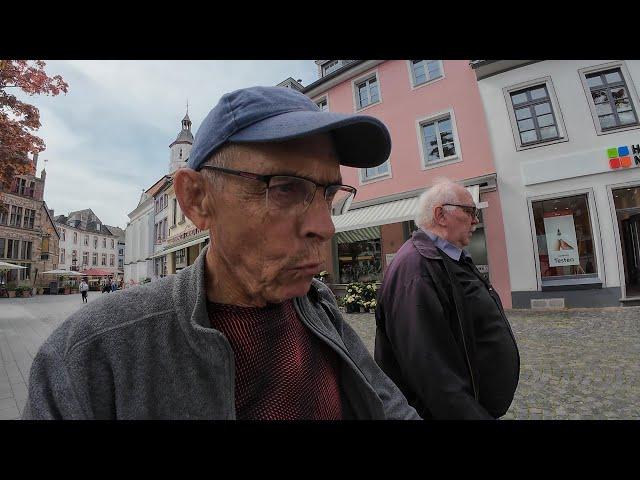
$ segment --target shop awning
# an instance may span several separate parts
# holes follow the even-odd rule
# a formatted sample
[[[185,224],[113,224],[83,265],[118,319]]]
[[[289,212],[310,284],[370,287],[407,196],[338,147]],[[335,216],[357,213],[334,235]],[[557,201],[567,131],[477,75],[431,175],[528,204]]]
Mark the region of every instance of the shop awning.
[[[203,242],[210,237],[207,235],[203,237],[200,237],[196,239],[170,248],[157,252],[148,258],[151,259],[159,257],[164,256],[169,253],[177,251]]]
[[[419,196],[356,209],[348,211],[346,214],[332,217],[333,222],[336,229],[336,233],[401,222],[407,221],[415,219],[415,214],[417,209]],[[486,208],[487,202],[479,202],[479,185],[466,187],[471,194],[478,208]]]
[[[377,205],[370,206],[348,211],[348,212],[342,215],[332,217],[336,232],[341,232],[383,225],[406,221],[414,219],[419,197],[412,198],[399,200]]]

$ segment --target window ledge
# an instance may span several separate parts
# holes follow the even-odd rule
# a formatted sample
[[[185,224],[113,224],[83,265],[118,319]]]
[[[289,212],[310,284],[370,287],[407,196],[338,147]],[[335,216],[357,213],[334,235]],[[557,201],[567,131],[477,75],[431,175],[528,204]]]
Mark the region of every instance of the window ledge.
[[[446,76],[442,75],[438,77],[419,84],[413,84],[412,82],[412,91],[414,91],[429,85],[431,85],[440,81],[444,80],[445,77]]]
[[[427,163],[426,166],[424,162],[423,161],[422,170],[427,170],[444,166],[463,161],[460,157],[456,156],[449,159],[442,160],[435,162]]]
[[[565,142],[569,141],[568,135],[565,135],[564,137],[542,142],[538,142],[534,144],[520,145],[516,147],[516,151],[520,151],[532,149],[547,146],[554,144]]]
[[[359,113],[377,105],[383,104],[382,103],[381,99],[380,101],[373,103],[361,108],[356,108],[355,112],[358,113]]]
[[[579,290],[602,289],[602,280],[596,277],[592,278],[575,279],[567,280],[551,280],[543,283],[541,287],[541,291]]]
[[[634,124],[632,125],[604,130],[599,129],[597,133],[597,135],[605,135],[617,133],[632,130],[640,129],[640,124]]]
[[[385,174],[378,175],[374,177],[369,177],[366,179],[360,179],[360,186],[368,185],[369,184],[374,183],[392,178],[390,174],[389,173],[385,173]]]

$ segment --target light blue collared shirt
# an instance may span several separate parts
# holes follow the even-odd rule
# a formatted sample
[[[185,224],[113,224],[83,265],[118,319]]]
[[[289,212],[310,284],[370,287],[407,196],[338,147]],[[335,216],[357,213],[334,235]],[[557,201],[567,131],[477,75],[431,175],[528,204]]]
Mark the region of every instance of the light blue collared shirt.
[[[463,254],[471,259],[471,257],[467,251],[459,248],[450,242],[438,236],[427,229],[421,228],[433,242],[439,248],[451,258],[456,261],[460,261]]]

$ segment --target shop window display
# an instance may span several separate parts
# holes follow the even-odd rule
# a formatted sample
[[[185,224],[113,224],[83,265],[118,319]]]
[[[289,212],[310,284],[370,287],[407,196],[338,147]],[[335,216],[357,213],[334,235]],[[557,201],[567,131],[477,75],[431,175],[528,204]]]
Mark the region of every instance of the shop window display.
[[[583,194],[574,196],[532,202],[533,211],[537,240],[538,252],[542,281],[562,279],[577,279],[591,277],[597,277],[597,268],[587,195]]]
[[[380,238],[368,239],[338,243],[339,271],[340,283],[345,284],[356,282],[382,281],[381,242]]]

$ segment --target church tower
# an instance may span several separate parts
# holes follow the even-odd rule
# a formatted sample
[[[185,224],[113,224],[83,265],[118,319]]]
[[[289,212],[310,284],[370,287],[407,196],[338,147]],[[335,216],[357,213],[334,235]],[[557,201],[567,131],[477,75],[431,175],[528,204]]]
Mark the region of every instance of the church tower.
[[[190,120],[188,114],[188,105],[186,116],[182,119],[182,128],[174,142],[170,144],[170,156],[169,173],[172,173],[178,169],[186,166],[186,161],[190,153],[194,139],[191,129],[192,122]]]

